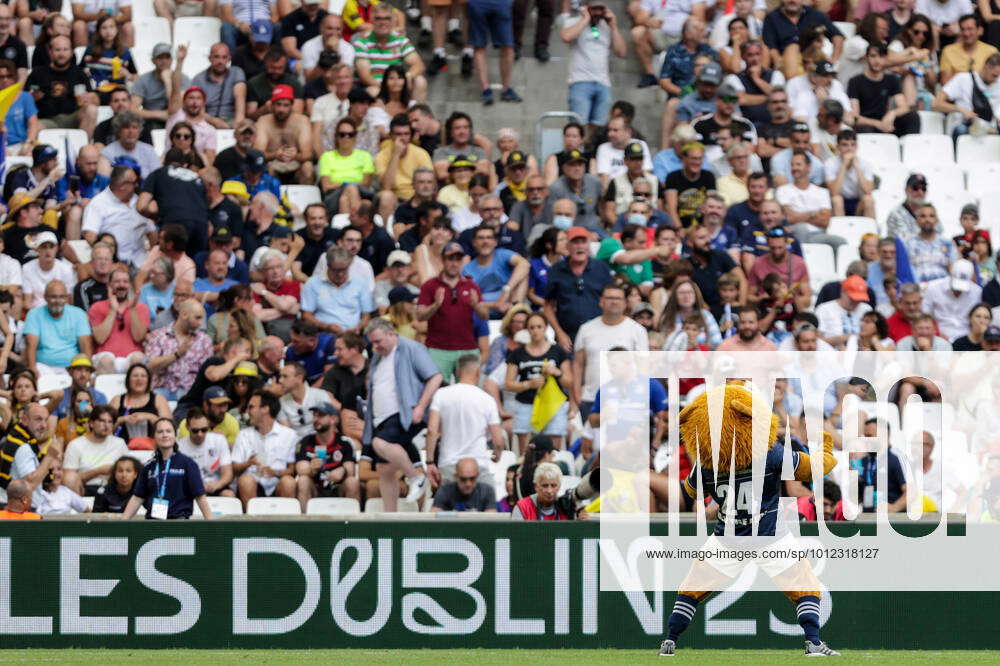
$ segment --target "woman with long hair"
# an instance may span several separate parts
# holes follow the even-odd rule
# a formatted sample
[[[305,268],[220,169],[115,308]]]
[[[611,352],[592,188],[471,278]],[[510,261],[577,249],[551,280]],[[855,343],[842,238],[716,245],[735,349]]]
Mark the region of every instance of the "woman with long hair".
[[[194,128],[188,121],[179,121],[171,127],[168,137],[168,144],[165,152],[174,149],[179,149],[193,157],[192,170],[198,170],[211,163],[209,159],[214,157],[197,151],[195,147],[196,135]]]
[[[416,297],[407,286],[399,286],[392,289],[388,294],[389,306],[382,318],[390,322],[399,336],[423,343],[427,329],[427,323],[416,318]]]
[[[370,152],[356,148],[358,125],[351,117],[344,117],[337,121],[335,132],[335,147],[320,156],[317,168],[317,173],[325,207],[330,211],[349,214],[357,210],[364,198],[370,200],[375,196],[371,186],[375,171],[373,159]]]
[[[161,395],[154,393],[151,386],[151,373],[145,364],[133,364],[125,374],[125,393],[111,399],[109,405],[116,411],[115,435],[128,442],[131,448],[135,448],[132,440],[139,438],[149,438],[153,436],[152,424],[159,418],[169,418],[172,414],[167,400]],[[148,441],[141,440],[134,443],[138,446],[148,446]]]
[[[568,252],[567,245],[567,231],[553,226],[544,231],[531,246],[530,256],[529,282],[527,296],[530,303],[537,308],[543,307],[545,302],[545,295],[548,279],[548,273],[552,266],[566,257]]]
[[[890,351],[894,349],[895,345],[889,335],[889,330],[886,318],[879,311],[871,310],[863,315],[859,326],[858,351]]]
[[[85,435],[88,431],[88,425],[92,409],[96,406],[94,396],[91,390],[87,388],[82,388],[75,391],[71,397],[69,414],[58,421],[55,433],[58,440],[62,442],[64,447],[75,438]]]
[[[499,365],[505,363],[508,354],[519,347],[513,338],[517,332],[525,329],[527,320],[531,310],[528,306],[522,303],[518,303],[511,307],[501,320],[500,333],[490,344],[486,361],[483,368],[484,373],[488,375]]]
[[[126,455],[116,460],[112,467],[108,482],[98,490],[94,502],[93,513],[123,513],[132,496],[135,483],[142,469],[142,465],[134,457]]]
[[[746,67],[741,54],[741,46],[751,38],[747,21],[737,16],[731,19],[727,28],[729,36],[728,43],[720,49],[719,54],[721,66],[726,73],[738,74]]]
[[[658,324],[658,329],[668,337],[664,350],[686,349],[687,337],[683,330],[683,321],[689,314],[700,313],[705,323],[705,333],[696,341],[713,349],[721,343],[722,337],[715,319],[707,307],[697,286],[692,280],[680,280],[673,285]]]
[[[992,318],[992,311],[988,303],[979,303],[971,309],[968,316],[969,324],[969,333],[956,339],[952,344],[954,351],[978,351],[982,350],[983,339],[987,328],[990,326]]]
[[[218,352],[223,344],[231,335],[233,322],[236,321],[237,328],[240,332],[240,337],[244,337],[254,342],[255,347],[266,335],[261,323],[253,313],[254,302],[252,292],[249,286],[245,284],[236,284],[220,292],[217,304],[217,310],[207,321],[207,332]],[[245,316],[236,314],[242,312]]]
[[[205,520],[212,519],[212,511],[208,504],[198,463],[177,450],[176,442],[177,436],[175,425],[170,418],[160,418],[153,423],[155,450],[154,456],[143,468],[133,489],[133,496],[129,501],[123,514],[124,519],[131,519],[141,506],[146,508],[146,519],[186,519],[191,517],[194,502],[198,504]],[[183,474],[170,474],[171,469],[183,470]]]
[[[413,252],[413,261],[414,271],[419,286],[431,278],[439,275],[443,267],[441,252],[446,244],[454,238],[455,234],[447,217],[440,217],[432,223],[430,231],[424,237],[422,241]]]
[[[931,20],[924,14],[914,14],[888,47],[887,65],[902,77],[902,90],[908,105],[917,106],[918,110],[931,110],[938,81],[939,70],[938,59],[934,45],[934,30]]]
[[[531,424],[536,392],[543,387],[550,375],[555,378],[566,399],[557,412],[541,430],[541,434],[550,435],[558,447],[567,433],[569,397],[572,386],[572,370],[568,354],[560,346],[549,341],[546,335],[548,324],[546,318],[540,313],[533,313],[527,318],[526,327],[529,334],[529,343],[516,348],[508,354],[505,390],[516,392],[513,432],[518,436],[521,450],[525,450],[530,435],[537,432]]]
[[[90,76],[92,83],[100,98],[101,104],[108,104],[111,92],[137,77],[137,71],[130,51],[124,44],[116,16],[104,13],[96,22],[91,42],[85,51],[80,64]]]
[[[9,390],[0,390],[0,396],[6,399],[10,406],[10,413],[5,415],[4,429],[9,427],[20,411],[33,402],[41,402],[47,400],[44,404],[50,414],[48,432],[54,434],[57,423],[54,413],[63,399],[63,389],[55,389],[39,394],[36,375],[31,369],[23,368],[9,377]]]
[[[407,109],[416,102],[411,98],[411,93],[406,76],[406,69],[400,65],[390,65],[385,70],[377,98],[382,102],[384,109],[390,118],[402,113],[406,113]]]

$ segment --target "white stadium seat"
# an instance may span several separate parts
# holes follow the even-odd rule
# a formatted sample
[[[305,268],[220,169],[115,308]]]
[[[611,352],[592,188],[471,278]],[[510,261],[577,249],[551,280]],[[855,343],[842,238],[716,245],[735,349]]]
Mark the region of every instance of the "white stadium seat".
[[[122,395],[125,391],[125,374],[105,374],[101,375],[97,375],[94,382],[95,389],[103,393],[109,400],[115,396]]]
[[[322,197],[321,192],[317,186],[309,185],[288,185],[281,188],[282,193],[297,210],[301,214],[308,205],[315,203],[322,203]]]
[[[369,514],[385,512],[382,497],[368,499],[365,504],[365,509],[364,513]],[[400,498],[397,504],[397,511],[400,513],[418,513],[419,509],[417,502]]]
[[[106,105],[98,106],[97,121],[98,124],[113,117],[114,113],[111,107]]]
[[[837,255],[836,273],[838,278],[842,279],[846,277],[847,267],[853,261],[859,259],[859,253],[856,245],[844,244],[838,248]]]
[[[209,64],[209,56],[211,43],[200,43],[196,42],[189,45],[188,52],[183,64],[182,73],[189,78],[193,80],[196,76],[207,68]],[[176,65],[177,57],[177,44],[175,44],[173,51],[174,62]]]
[[[82,263],[89,262],[91,257],[91,247],[86,240],[75,240],[71,241],[66,241],[73,250],[78,260]]]
[[[987,196],[991,197],[996,191],[997,184],[1000,180],[1000,162],[986,163],[971,163],[962,162],[966,177],[966,191],[980,199],[981,204]]]
[[[1000,198],[993,196],[980,198],[980,227],[987,229],[990,232],[994,251],[997,250],[997,239],[1000,238]]]
[[[165,152],[167,138],[165,129],[153,129],[151,131],[152,145],[157,156],[162,157]]]
[[[826,282],[836,278],[836,265],[833,250],[828,244],[805,243],[801,245],[804,259],[808,269],[812,290],[815,295]]]
[[[256,497],[249,500],[247,507],[247,515],[301,515],[301,506],[298,500],[294,498],[282,497]]]
[[[501,335],[502,320],[490,320],[487,322],[489,331],[489,335],[488,339],[490,344],[498,337]]]
[[[879,230],[877,222],[873,218],[856,216],[836,216],[831,218],[827,231],[827,233],[843,237],[848,245],[856,248],[858,245],[862,236],[867,233],[873,233],[878,234]]]
[[[86,46],[80,46],[74,48],[74,62],[79,65],[82,65],[82,60],[87,48]]]
[[[217,129],[216,133],[217,153],[222,151],[236,144],[235,141],[234,130],[230,129]]]
[[[208,496],[207,500],[212,512],[213,516],[243,515],[242,501],[235,497],[213,496]],[[201,512],[196,508],[192,515],[196,515],[201,518]]]
[[[918,111],[920,122],[920,133],[924,134],[941,135],[945,134],[945,114],[934,111]]]
[[[890,164],[873,165],[873,174],[878,177],[877,191],[888,191],[902,195],[909,172],[900,163]]]
[[[72,153],[69,159],[75,159],[77,154],[80,149],[90,142],[85,131],[80,129],[41,129],[38,135],[38,143],[47,144],[55,148],[59,154],[59,159],[65,169],[67,157],[66,153],[67,139]]]
[[[309,500],[306,510],[306,515],[352,515],[361,513],[360,504],[358,500],[351,498],[332,497],[330,498],[321,498],[317,497]]]
[[[965,176],[961,166],[952,163],[934,162],[920,162],[906,163],[911,168],[911,172],[918,172],[924,175],[928,182],[927,196],[932,200],[941,195],[949,196],[965,191]]]
[[[505,450],[501,452],[498,462],[491,463],[495,482],[494,488],[505,488],[506,478],[506,472],[509,467],[517,463],[517,457],[513,451]]]
[[[560,496],[569,490],[574,489],[579,482],[581,477],[569,475],[564,475],[561,479],[561,483],[559,493]]]
[[[911,134],[903,137],[901,143],[903,163],[909,165],[915,163],[927,162],[932,161],[936,164],[949,163],[954,163],[954,149],[951,137],[942,135]]]
[[[39,377],[37,382],[38,386],[38,392],[43,393],[59,389],[64,389],[70,386],[72,382],[71,377],[67,374],[47,374]]]
[[[221,39],[221,20],[215,17],[195,16],[193,17],[177,17],[174,22],[174,44],[189,44],[192,48],[197,46],[206,50]],[[200,68],[205,69],[208,62],[203,62]]]
[[[82,497],[84,503],[89,509],[93,510],[94,504],[96,498],[92,496],[90,497]]]
[[[156,17],[153,0],[132,0],[131,6],[132,10],[132,20],[134,21],[138,18]]]
[[[845,39],[848,39],[856,34],[856,27],[854,23],[842,21],[835,21],[834,25],[843,35]]]
[[[933,195],[928,198],[934,204],[938,218],[942,225],[944,237],[950,238],[963,232],[959,221],[962,207],[969,203],[976,203],[975,199],[970,193],[963,191],[953,193]],[[991,222],[989,219],[984,222]]]
[[[893,134],[861,133],[857,139],[859,156],[874,165],[887,164],[900,164],[900,150],[899,139]]]
[[[151,52],[154,46],[159,43],[172,44],[170,23],[166,18],[155,16],[149,16],[137,17],[133,15],[132,21],[135,32],[137,45],[142,44],[146,51]]]
[[[880,234],[884,235],[886,231],[886,221],[892,210],[905,200],[905,194],[901,189],[896,191],[883,189],[877,189],[872,195],[875,203],[876,215],[876,220],[879,224]]]
[[[958,136],[956,151],[956,161],[962,165],[970,163],[985,163],[1000,162],[1000,136],[990,135],[976,137],[969,135]]]

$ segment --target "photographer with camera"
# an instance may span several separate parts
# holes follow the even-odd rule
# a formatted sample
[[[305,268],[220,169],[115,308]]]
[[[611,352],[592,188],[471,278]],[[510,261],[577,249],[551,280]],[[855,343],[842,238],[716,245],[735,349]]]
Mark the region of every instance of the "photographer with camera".
[[[510,517],[514,520],[586,520],[589,512],[577,508],[578,502],[592,499],[600,493],[600,469],[595,468],[582,478],[577,485],[560,496],[559,491],[563,476],[559,466],[552,462],[544,462],[535,467],[534,476],[535,493],[518,501],[514,507]]]
[[[342,38],[343,25],[340,16],[333,14],[327,14],[322,20],[320,27],[320,34],[306,41],[301,48],[302,58],[299,65],[307,82],[320,77],[331,67],[336,64],[341,63],[352,66],[355,58],[355,49],[348,41]]]
[[[567,16],[559,38],[571,47],[571,58],[569,76],[568,105],[570,110],[578,114],[588,125],[588,134],[593,135],[597,127],[607,124],[611,101],[611,86],[609,70],[610,53],[624,59],[626,52],[626,42],[619,31],[615,14],[600,0],[591,0],[580,7],[580,15],[576,18]]]

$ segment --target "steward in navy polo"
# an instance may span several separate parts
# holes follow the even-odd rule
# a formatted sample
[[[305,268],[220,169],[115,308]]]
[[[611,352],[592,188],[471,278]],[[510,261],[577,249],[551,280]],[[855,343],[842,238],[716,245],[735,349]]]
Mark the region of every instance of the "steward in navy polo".
[[[168,500],[167,519],[187,519],[191,517],[195,499],[206,494],[199,465],[191,458],[179,452],[175,450],[166,462],[162,460],[159,450],[143,468],[135,483],[133,495],[142,499],[147,519],[153,518],[152,507],[154,498],[162,498]]]

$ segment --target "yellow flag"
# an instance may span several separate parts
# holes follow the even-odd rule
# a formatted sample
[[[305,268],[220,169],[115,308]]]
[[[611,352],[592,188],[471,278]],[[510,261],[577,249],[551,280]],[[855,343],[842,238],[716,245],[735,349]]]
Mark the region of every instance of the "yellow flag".
[[[560,388],[557,381],[552,375],[548,375],[542,388],[537,390],[533,406],[531,421],[531,426],[534,431],[541,432],[562,406],[567,399],[565,395]]]
[[[22,88],[22,84],[18,83],[0,90],[0,118],[5,118],[10,108],[16,100]]]

